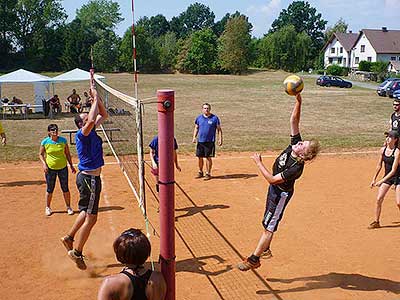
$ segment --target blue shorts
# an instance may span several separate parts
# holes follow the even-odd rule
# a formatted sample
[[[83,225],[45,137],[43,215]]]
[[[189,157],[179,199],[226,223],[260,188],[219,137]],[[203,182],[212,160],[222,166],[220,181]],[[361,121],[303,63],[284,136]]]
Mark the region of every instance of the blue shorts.
[[[101,189],[102,189],[101,180],[100,176],[95,176],[84,174],[80,171],[77,175],[76,180],[77,187],[79,191],[80,195],[80,199],[78,205],[80,211],[84,211],[90,214],[97,215],[98,211]]]
[[[267,196],[266,208],[264,214],[263,221],[262,219],[262,224],[267,231],[273,232],[277,231],[280,222],[283,216],[284,211],[289,201],[293,195],[294,191],[284,191],[280,190],[277,186],[271,185],[270,184]]]
[[[57,175],[58,177],[60,182],[61,188],[64,193],[69,192],[68,183],[68,169],[66,166],[65,168],[58,170],[50,169],[49,167],[48,172],[45,176],[47,185],[47,192],[49,193],[53,193],[55,186]]]

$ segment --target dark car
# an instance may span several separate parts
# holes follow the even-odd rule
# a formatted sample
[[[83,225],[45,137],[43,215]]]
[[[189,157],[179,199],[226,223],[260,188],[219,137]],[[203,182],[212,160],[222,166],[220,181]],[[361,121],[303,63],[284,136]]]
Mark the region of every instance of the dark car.
[[[398,99],[400,100],[400,89],[398,90],[396,90],[393,94],[393,98]]]
[[[319,77],[316,82],[317,85],[329,87],[330,86],[334,86],[344,88],[350,88],[352,87],[352,83],[348,81],[346,81],[341,78],[336,76],[331,76],[325,75]]]
[[[380,96],[386,97],[386,90],[388,86],[392,83],[392,81],[399,79],[397,78],[388,78],[377,87],[377,94]]]
[[[386,93],[388,97],[393,98],[393,95],[394,91],[399,90],[400,88],[400,79],[396,80],[394,80],[390,83],[386,89]]]

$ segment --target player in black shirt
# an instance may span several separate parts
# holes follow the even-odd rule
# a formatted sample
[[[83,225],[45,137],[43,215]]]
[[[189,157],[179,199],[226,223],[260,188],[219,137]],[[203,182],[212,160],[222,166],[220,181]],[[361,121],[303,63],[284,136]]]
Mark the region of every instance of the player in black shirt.
[[[390,127],[392,127],[388,130],[396,130],[400,135],[400,101],[396,99],[394,99],[393,102],[393,108],[394,112],[392,114],[390,118]]]
[[[302,141],[299,129],[302,99],[300,93],[296,97],[296,102],[290,118],[291,136],[291,143],[277,158],[274,163],[272,173],[266,168],[262,162],[261,154],[257,153],[253,154],[253,159],[262,174],[269,184],[269,188],[266,203],[266,208],[262,222],[264,230],[256,248],[252,255],[248,257],[242,262],[238,264],[239,270],[244,271],[260,267],[260,257],[263,253],[268,250],[273,237],[273,234],[278,228],[279,223],[283,216],[283,213],[288,203],[294,192],[294,183],[302,174],[304,167],[304,161],[311,160],[319,153],[319,142],[314,140],[306,141]]]

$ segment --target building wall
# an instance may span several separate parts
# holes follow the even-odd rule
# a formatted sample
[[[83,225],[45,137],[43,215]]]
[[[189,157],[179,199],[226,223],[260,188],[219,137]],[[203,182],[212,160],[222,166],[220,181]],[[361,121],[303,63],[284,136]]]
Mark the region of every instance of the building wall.
[[[400,53],[395,53],[391,54],[378,54],[377,57],[377,61],[400,61]],[[396,59],[393,59],[394,58]]]
[[[335,38],[334,38],[330,44],[328,44],[325,50],[324,55],[324,66],[325,68],[331,65],[335,64],[346,67],[349,66],[349,58],[350,56],[339,41]]]
[[[374,49],[364,33],[362,33],[361,36],[355,46],[353,47],[351,55],[351,67],[354,68],[358,68],[360,60],[361,61],[367,61],[376,62],[377,60],[377,55]]]

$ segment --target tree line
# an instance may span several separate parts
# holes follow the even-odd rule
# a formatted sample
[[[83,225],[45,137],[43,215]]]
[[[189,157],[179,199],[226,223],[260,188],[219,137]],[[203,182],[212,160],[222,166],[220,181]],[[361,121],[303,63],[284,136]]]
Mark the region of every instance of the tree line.
[[[168,21],[161,13],[155,16],[140,18],[134,28],[136,38],[137,64],[139,72],[180,72],[196,74],[224,73],[233,74],[240,74],[247,71],[249,67],[280,69],[292,72],[314,68],[320,68],[324,60],[321,51],[329,33],[336,29],[346,30],[347,26],[342,19],[332,28],[325,30],[327,22],[307,1],[295,1],[282,11],[262,38],[252,37],[252,26],[247,16],[237,11],[232,14],[228,13],[218,21],[208,6],[198,3],[190,4],[185,11]],[[91,58],[98,71],[110,72],[133,71],[132,28],[127,28],[122,38],[115,34],[115,28],[122,20],[119,4],[110,0],[92,0],[75,11],[77,17],[67,24],[67,16],[60,0],[2,0],[0,7],[0,71],[7,71],[22,67],[35,71],[63,71],[78,67],[88,69],[91,65]]]

